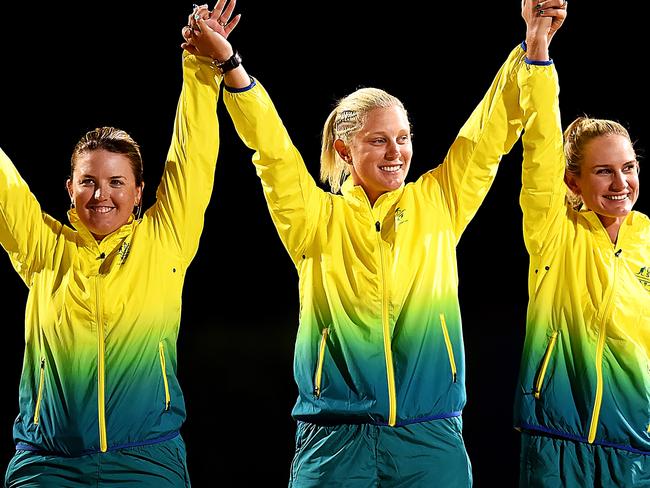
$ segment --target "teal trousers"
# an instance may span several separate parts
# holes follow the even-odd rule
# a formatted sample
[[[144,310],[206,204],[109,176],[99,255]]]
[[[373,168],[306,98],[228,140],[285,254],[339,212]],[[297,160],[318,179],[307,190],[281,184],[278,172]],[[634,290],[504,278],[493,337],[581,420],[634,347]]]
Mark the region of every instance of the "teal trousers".
[[[541,488],[609,488],[650,487],[650,456],[631,452],[622,449],[591,444],[548,436],[523,432],[521,438],[520,473],[520,487]]]
[[[5,478],[5,488],[71,488],[94,487],[155,488],[190,488],[190,483],[186,463],[186,455],[184,443],[180,435],[172,439],[159,443],[73,457],[46,454],[18,449],[8,466]]]
[[[471,466],[462,437],[462,421],[460,416],[397,427],[379,426],[370,424],[323,426],[298,421],[296,436],[296,452],[292,463],[289,486],[293,488],[320,487],[371,488],[424,487],[467,488],[472,486]]]

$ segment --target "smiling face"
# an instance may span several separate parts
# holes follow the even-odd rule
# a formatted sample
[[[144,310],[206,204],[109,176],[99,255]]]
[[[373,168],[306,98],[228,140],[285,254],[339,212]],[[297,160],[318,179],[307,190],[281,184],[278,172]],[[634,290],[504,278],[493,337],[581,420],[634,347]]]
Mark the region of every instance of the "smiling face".
[[[129,158],[122,154],[99,149],[85,152],[79,155],[75,162],[74,171],[71,178],[67,182],[67,186],[70,197],[75,206],[79,219],[98,241],[113,232],[126,223],[133,212],[134,206],[141,203],[143,185],[137,186],[135,176]]]
[[[363,127],[355,133],[349,145],[345,145],[342,140],[338,140],[336,146],[340,155],[350,166],[350,170],[353,183],[363,188],[372,204],[384,193],[397,189],[403,185],[409,169],[412,156],[412,147],[409,121],[405,112],[401,107],[393,106],[386,108],[376,108],[367,113]]]
[[[567,183],[572,191],[581,197],[586,207],[596,213],[606,228],[613,224],[619,226],[632,209],[638,198],[639,190],[638,164],[634,150],[630,141],[627,137],[617,134],[610,134],[594,138],[585,145],[583,159],[580,165],[580,175],[568,173],[566,179]]]

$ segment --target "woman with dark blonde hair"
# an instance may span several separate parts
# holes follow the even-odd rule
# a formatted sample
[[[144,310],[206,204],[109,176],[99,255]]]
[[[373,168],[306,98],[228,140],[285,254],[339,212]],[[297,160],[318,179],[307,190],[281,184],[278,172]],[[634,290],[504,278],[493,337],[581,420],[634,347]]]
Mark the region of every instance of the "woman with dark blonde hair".
[[[639,164],[630,136],[622,125],[614,121],[581,117],[572,122],[562,135],[558,98],[559,88],[554,70],[549,66],[547,75],[532,81],[522,71],[519,81],[525,115],[523,185],[520,199],[524,218],[524,239],[530,258],[527,327],[515,404],[515,425],[522,432],[520,486],[553,487],[650,486],[650,379],[648,351],[650,347],[650,219],[633,208],[639,194]],[[528,23],[539,22],[529,1],[522,11]]]
[[[19,413],[13,427],[17,451],[7,468],[5,487],[139,486],[161,488],[190,486],[184,444],[179,431],[186,417],[185,404],[177,376],[177,341],[181,315],[181,294],[187,269],[196,253],[213,184],[219,137],[215,114],[221,76],[210,61],[184,52],[182,62],[183,81],[169,150],[155,204],[141,215],[144,170],[139,147],[126,132],[107,126],[88,132],[74,148],[67,188],[70,200],[69,227],[46,214],[6,154],[0,150],[0,242],[29,290],[25,322],[25,353],[19,393]],[[221,33],[227,36],[237,22],[235,18]]]

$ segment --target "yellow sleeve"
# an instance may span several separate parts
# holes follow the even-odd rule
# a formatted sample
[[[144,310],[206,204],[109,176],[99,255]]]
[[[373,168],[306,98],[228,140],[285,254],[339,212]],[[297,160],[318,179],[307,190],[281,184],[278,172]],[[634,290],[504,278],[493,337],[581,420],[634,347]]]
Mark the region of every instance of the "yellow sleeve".
[[[556,226],[560,221],[559,217],[566,209],[565,202],[566,188],[563,180],[565,164],[559,102],[559,87],[557,75],[554,65],[545,66],[525,65],[519,70],[518,78],[521,94],[521,106],[524,113],[525,127],[522,139],[523,151],[522,188],[520,198],[520,203],[523,213],[523,227],[525,244],[529,253],[533,255],[541,253],[545,241],[556,233]]]
[[[524,63],[525,52],[518,46],[511,53],[500,69],[484,97],[460,131],[441,165],[424,175],[422,183],[426,192],[440,192],[449,209],[457,240],[478,210],[496,176],[498,165],[503,155],[508,153],[518,139],[522,129],[521,112],[519,108],[519,93],[516,77],[519,66]]]
[[[328,194],[319,188],[309,173],[300,154],[292,142],[268,94],[257,80],[254,87],[242,92],[224,92],[224,100],[240,138],[250,148],[254,150],[253,160],[257,173],[261,180],[266,200],[273,220],[281,239],[295,264],[313,238],[317,223],[328,207]]]
[[[62,224],[43,213],[39,204],[34,195],[30,191],[28,186],[6,154],[0,148],[0,244],[8,253],[14,267],[28,286],[31,281],[31,274],[33,270],[42,268],[50,255],[58,237],[62,230]]]
[[[162,179],[156,194],[156,203],[146,212],[144,224],[148,218],[157,238],[178,250],[185,262],[189,263],[196,253],[204,222],[204,215],[212,192],[219,142],[219,136],[216,110],[219,93],[219,81],[211,64],[205,60],[184,52],[183,57],[183,84],[178,103],[172,138]]]

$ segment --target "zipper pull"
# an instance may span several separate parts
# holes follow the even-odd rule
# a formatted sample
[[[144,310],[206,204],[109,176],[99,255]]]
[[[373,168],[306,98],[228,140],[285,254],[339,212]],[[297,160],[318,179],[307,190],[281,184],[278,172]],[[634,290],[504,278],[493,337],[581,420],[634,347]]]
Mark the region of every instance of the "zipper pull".
[[[381,228],[380,226],[380,222],[378,221],[375,222],[375,227],[377,232],[380,232]]]
[[[619,257],[622,252],[622,249],[620,249],[614,253],[615,255],[615,257]]]

